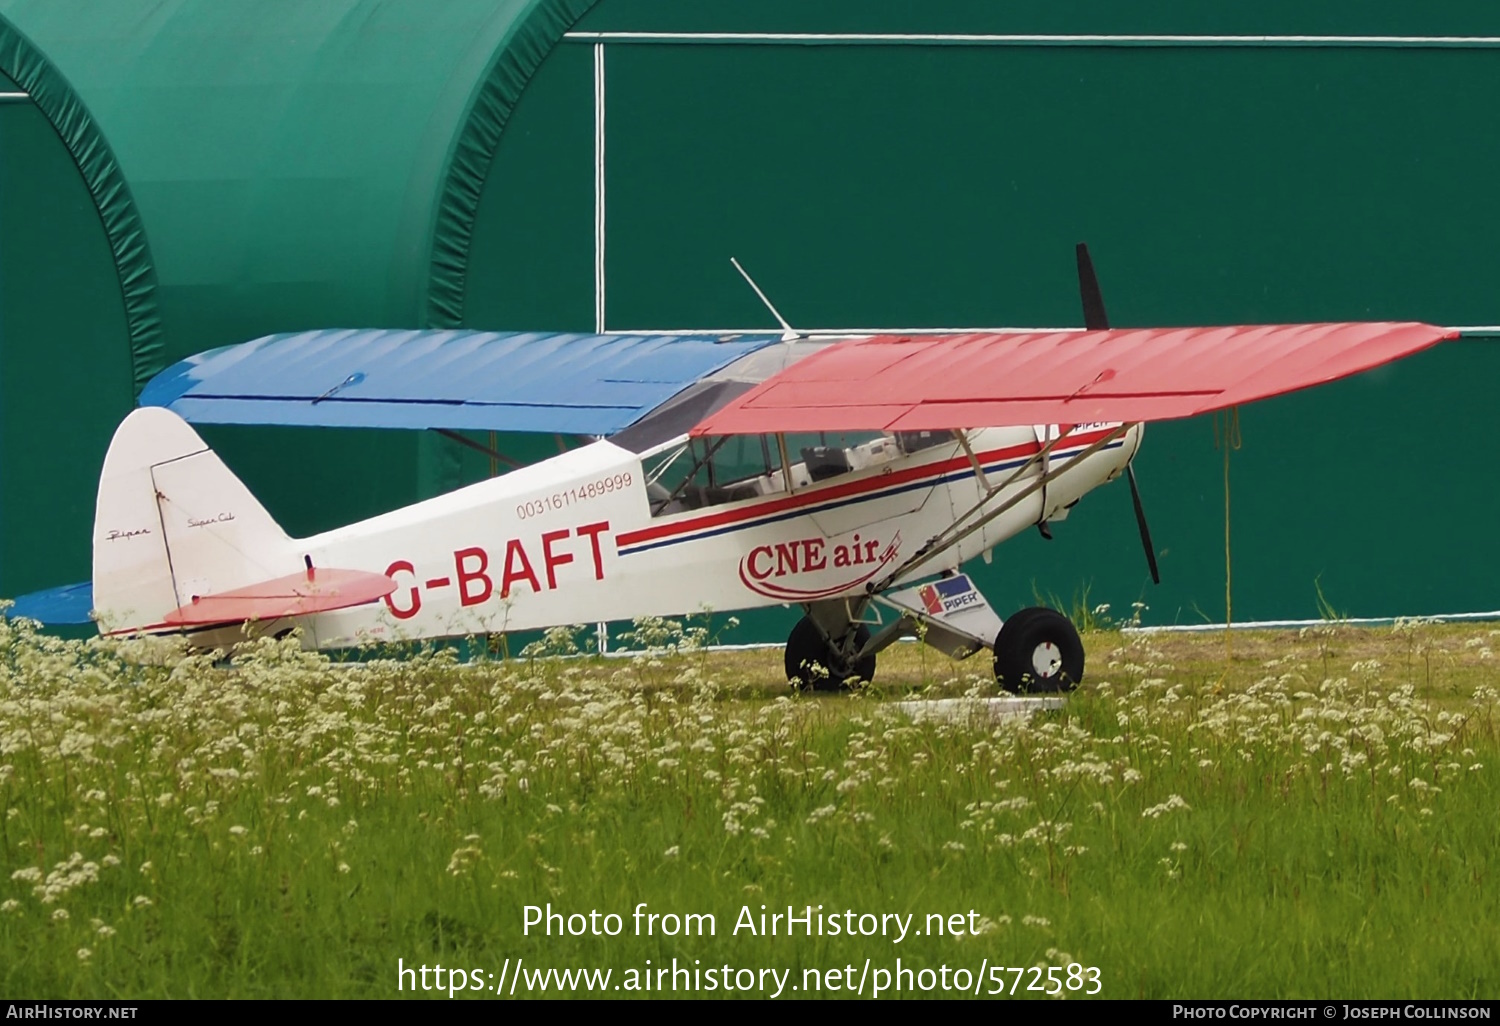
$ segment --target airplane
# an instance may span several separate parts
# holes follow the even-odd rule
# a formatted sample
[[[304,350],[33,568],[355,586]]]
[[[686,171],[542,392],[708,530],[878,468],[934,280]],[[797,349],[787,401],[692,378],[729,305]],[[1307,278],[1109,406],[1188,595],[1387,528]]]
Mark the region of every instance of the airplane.
[[[1063,613],[1034,606],[1002,619],[962,568],[1020,532],[1060,521],[1092,489],[1126,475],[1153,579],[1159,574],[1132,467],[1147,422],[1219,410],[1361,372],[1460,335],[1456,329],[1392,322],[1111,330],[1086,246],[1076,251],[1085,323],[1084,330],[816,333],[794,331],[752,282],[783,329],[780,334],[575,334],[456,331],[321,330],[270,336],[192,356],[154,377],[113,436],[101,473],[94,530],[92,582],[22,597],[8,615],[64,622],[81,609],[106,635],[181,634],[205,649],[297,630],[304,646],[321,649],[780,605],[803,609],[784,646],[785,673],[793,685],[832,690],[875,678],[877,654],[899,638],[916,637],[958,659],[989,649],[997,681],[1010,692],[1065,692],[1083,680],[1086,656],[1077,630]],[[427,428],[492,453],[460,431],[537,432],[587,437],[588,444],[487,480],[309,538],[290,538],[188,422]]]

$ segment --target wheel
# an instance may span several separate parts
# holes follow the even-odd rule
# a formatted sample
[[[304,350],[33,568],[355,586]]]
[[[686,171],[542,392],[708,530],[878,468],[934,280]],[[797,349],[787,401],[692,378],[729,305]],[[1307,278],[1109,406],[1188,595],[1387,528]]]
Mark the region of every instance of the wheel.
[[[1014,693],[1052,693],[1071,690],[1082,680],[1085,660],[1083,645],[1076,629],[1066,616],[1051,609],[1032,607],[1021,610],[1005,621],[994,645],[994,670],[997,681],[1003,688]]]
[[[851,663],[833,650],[811,618],[804,616],[793,629],[785,646],[785,669],[788,680],[796,686],[818,690],[839,690],[856,678],[869,683],[874,677],[877,657],[872,653]],[[856,651],[869,641],[870,632],[866,625],[860,624],[854,629],[853,642]]]

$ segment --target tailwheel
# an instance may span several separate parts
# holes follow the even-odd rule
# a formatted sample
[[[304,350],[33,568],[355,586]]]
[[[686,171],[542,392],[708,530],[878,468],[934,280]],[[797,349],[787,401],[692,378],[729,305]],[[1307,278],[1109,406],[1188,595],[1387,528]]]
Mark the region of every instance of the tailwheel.
[[[994,671],[999,686],[1013,693],[1054,693],[1073,690],[1082,679],[1084,668],[1084,649],[1077,630],[1066,616],[1048,608],[1033,607],[1022,610],[1004,621],[994,646]]]
[[[788,680],[796,687],[830,691],[842,689],[855,680],[870,682],[874,677],[877,656],[873,653],[855,659],[847,653],[858,653],[870,639],[870,632],[867,626],[860,624],[842,638],[828,639],[810,617],[804,616],[792,630],[785,648],[785,669]]]

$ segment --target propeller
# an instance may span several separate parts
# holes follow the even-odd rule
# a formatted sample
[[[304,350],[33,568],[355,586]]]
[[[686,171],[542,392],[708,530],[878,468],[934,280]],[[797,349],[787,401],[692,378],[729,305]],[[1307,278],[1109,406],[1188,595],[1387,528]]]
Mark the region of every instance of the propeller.
[[[1133,464],[1127,464],[1126,470],[1132,496],[1133,505],[1141,539],[1154,585],[1160,583],[1160,575],[1152,541],[1139,490]]]
[[[1086,330],[1106,330],[1110,327],[1105,309],[1099,284],[1086,243],[1081,242],[1076,245],[1077,265],[1081,298]]]
[[[1110,327],[1100,288],[1091,257],[1086,244],[1081,242],[1076,245],[1076,254],[1080,293],[1086,330],[1106,330]],[[1127,464],[1127,472],[1137,524],[1153,582],[1160,585],[1159,570],[1135,473],[1133,464]]]

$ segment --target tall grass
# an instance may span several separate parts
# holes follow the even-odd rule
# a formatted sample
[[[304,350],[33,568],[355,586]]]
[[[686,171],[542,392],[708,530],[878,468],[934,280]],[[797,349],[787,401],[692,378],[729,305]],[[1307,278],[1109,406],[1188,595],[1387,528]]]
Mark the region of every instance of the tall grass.
[[[154,641],[59,641],[5,619],[0,639],[0,989],[24,997],[396,996],[396,961],[497,972],[508,957],[541,966],[627,968],[672,961],[788,969],[908,965],[1097,965],[1106,997],[1494,996],[1500,989],[1496,856],[1495,630],[1404,625],[1395,632],[1314,631],[1244,642],[1232,676],[1211,668],[1221,643],[1095,634],[1090,682],[1061,712],[1019,722],[912,723],[875,694],[795,697],[774,681],[778,657],[706,655],[669,622],[640,625],[653,651],[628,660],[529,657],[463,665],[446,649],[338,665],[287,640],[246,644],[231,663]],[[742,907],[914,914],[974,912],[972,936],[769,938],[731,932]],[[621,937],[522,935],[523,907],[551,905],[555,912],[618,912],[626,925]],[[714,936],[633,936],[630,913],[642,902],[654,913],[715,913]],[[949,690],[987,691],[984,681],[950,680]]]

